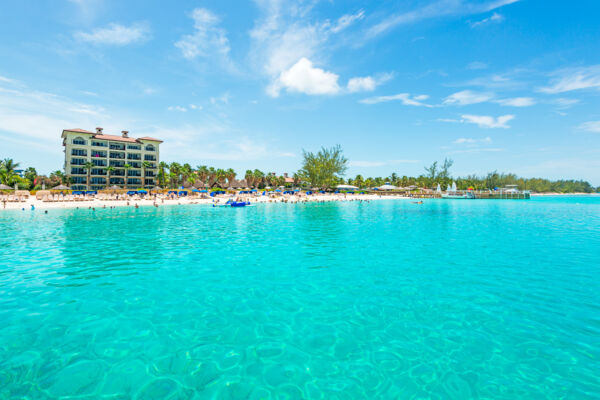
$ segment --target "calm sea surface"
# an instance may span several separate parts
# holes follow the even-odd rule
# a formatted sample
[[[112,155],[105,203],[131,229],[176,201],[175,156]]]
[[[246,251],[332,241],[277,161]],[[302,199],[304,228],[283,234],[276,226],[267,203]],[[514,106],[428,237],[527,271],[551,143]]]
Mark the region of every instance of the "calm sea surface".
[[[424,205],[395,200],[301,205],[269,204],[240,209],[203,206],[166,206],[162,208],[74,210],[0,212],[0,399],[92,398],[121,399],[301,399],[471,399],[599,399],[600,393],[600,197],[555,197],[518,201],[426,200]]]

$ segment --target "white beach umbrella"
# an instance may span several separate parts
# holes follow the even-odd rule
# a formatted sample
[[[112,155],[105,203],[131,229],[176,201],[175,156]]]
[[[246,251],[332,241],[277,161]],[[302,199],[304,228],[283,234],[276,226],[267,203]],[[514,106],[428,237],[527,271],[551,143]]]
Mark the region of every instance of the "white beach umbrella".
[[[376,188],[379,190],[395,190],[399,188],[395,186],[390,184],[385,184]]]
[[[337,189],[358,189],[358,187],[351,185],[350,185],[341,184],[336,186]]]

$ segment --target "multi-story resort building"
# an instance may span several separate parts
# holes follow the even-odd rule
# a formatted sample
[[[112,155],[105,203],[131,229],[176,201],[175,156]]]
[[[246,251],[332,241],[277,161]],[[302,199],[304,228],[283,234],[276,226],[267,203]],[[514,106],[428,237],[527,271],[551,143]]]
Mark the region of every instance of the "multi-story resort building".
[[[62,133],[63,143],[65,154],[65,174],[71,178],[71,189],[76,190],[99,190],[114,186],[122,188],[151,188],[156,185],[159,157],[159,147],[162,142],[161,140],[149,137],[133,138],[128,136],[128,131],[122,131],[120,136],[104,134],[102,128],[98,127],[95,132],[78,129],[65,129]]]

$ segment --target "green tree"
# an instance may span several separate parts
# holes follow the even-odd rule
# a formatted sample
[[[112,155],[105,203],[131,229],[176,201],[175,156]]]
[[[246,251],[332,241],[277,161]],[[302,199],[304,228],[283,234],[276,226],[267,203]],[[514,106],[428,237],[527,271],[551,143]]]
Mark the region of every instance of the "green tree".
[[[160,186],[165,187],[166,185],[166,171],[168,168],[168,164],[164,161],[159,163],[158,167],[159,167],[158,177]]]
[[[115,168],[113,166],[109,166],[106,168],[107,176],[107,185],[106,187],[110,186],[110,181],[112,173],[113,172]]]
[[[340,144],[330,148],[322,148],[316,153],[308,152],[303,149],[303,164],[299,174],[307,179],[312,186],[316,186],[322,188],[329,188],[334,186],[340,177],[344,175],[347,169],[348,160],[343,156],[343,152]]]
[[[148,161],[142,161],[142,187],[145,188],[146,186],[146,175],[147,169],[152,167],[152,163],[151,163]]]
[[[129,171],[132,167],[130,164],[126,163],[125,165],[124,163],[125,175],[125,188],[128,188],[129,186],[128,177],[129,179]]]
[[[94,164],[92,162],[88,161],[84,164],[83,168],[87,170],[87,178],[86,182],[87,190],[90,190],[91,176],[91,170],[94,166]]]

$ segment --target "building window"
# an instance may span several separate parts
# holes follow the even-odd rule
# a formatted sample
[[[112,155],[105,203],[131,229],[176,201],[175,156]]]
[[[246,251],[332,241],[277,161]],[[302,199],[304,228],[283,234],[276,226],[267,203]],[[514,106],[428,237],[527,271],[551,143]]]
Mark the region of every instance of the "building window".
[[[127,149],[132,150],[141,150],[141,146],[139,145],[133,145],[129,144],[128,146],[127,144]]]
[[[73,139],[72,143],[76,145],[86,145],[86,141],[82,138],[81,137],[77,137]]]
[[[131,178],[129,179],[128,180],[128,185],[139,185],[141,182],[141,180],[137,178]]]
[[[125,159],[125,155],[124,153],[110,152],[110,158],[119,159]]]
[[[146,145],[145,150],[148,151],[155,151],[155,147],[152,145]]]
[[[154,177],[155,175],[153,171],[146,171],[146,176],[149,177]]]
[[[125,150],[125,146],[124,144],[112,143],[110,145],[110,149],[113,150]]]
[[[72,149],[72,155],[75,156],[87,156],[87,150],[83,149]]]
[[[96,166],[107,166],[107,161],[104,159],[92,159],[92,163]]]
[[[123,167],[125,163],[126,162],[122,161],[110,160],[110,166],[117,167]]]
[[[138,170],[129,170],[128,175],[129,176],[141,176],[141,172]]]
[[[106,179],[101,177],[92,177],[91,179],[91,183],[94,184],[106,184]]]
[[[104,186],[91,186],[91,190],[100,190],[104,189]]]
[[[106,175],[106,171],[104,169],[98,168],[94,168],[91,170],[91,174],[94,175]]]
[[[129,162],[129,165],[133,168],[141,168],[141,163],[137,162]]]
[[[86,188],[86,186],[82,185],[73,185],[72,188],[72,190],[85,190]],[[83,182],[81,183],[86,183],[84,182]]]
[[[93,150],[91,156],[93,157],[97,157],[106,158],[107,154],[107,152],[103,151],[99,151]]]
[[[84,168],[76,167],[72,167],[71,170],[71,174],[76,175],[85,175],[86,173],[85,169]]]
[[[125,176],[125,171],[120,169],[118,170],[114,170],[111,174],[111,176]]]
[[[81,177],[77,176],[75,177],[71,177],[72,183],[77,184],[84,184],[86,183],[86,179],[85,177]]]
[[[154,185],[154,180],[152,179],[145,179],[145,185]]]
[[[144,160],[149,161],[156,161],[156,156],[152,155],[150,155],[146,154],[145,156],[144,154]]]
[[[110,184],[113,185],[120,185],[124,184],[124,179],[122,178],[115,178],[111,177],[110,180]]]
[[[92,141],[92,146],[102,147],[106,147],[109,145],[105,142]]]
[[[72,158],[71,160],[71,164],[74,165],[85,165],[86,159],[78,158]]]
[[[141,160],[141,155],[136,153],[128,153],[127,155],[127,159],[130,160]]]

